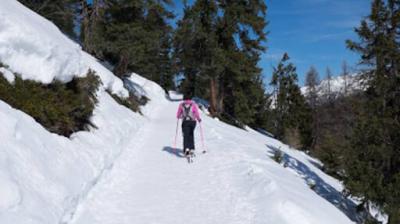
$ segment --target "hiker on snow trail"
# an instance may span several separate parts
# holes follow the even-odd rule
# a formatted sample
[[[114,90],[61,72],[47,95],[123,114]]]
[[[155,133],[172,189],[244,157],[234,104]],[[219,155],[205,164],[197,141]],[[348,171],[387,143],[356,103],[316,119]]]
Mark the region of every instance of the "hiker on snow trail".
[[[190,154],[193,154],[195,149],[194,138],[194,130],[196,126],[196,121],[201,122],[201,119],[199,113],[197,104],[193,101],[190,99],[192,98],[186,95],[184,97],[184,102],[181,103],[178,108],[177,115],[177,119],[182,119],[183,147],[183,151],[186,156]]]

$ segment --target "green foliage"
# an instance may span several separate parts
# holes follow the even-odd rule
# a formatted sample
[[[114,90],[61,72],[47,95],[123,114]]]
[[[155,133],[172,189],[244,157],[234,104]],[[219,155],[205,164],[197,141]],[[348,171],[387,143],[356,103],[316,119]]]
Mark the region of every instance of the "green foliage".
[[[95,94],[100,83],[99,79],[91,70],[85,78],[74,78],[71,82],[64,84],[60,82],[56,81],[48,85],[44,85],[33,81],[23,80],[16,75],[15,84],[10,84],[0,73],[0,99],[4,101],[13,107],[22,111],[33,117],[37,122],[41,124],[49,131],[55,133],[69,137],[73,133],[82,130],[87,130],[88,126],[94,126],[90,121],[97,100]]]
[[[347,41],[348,47],[361,55],[361,62],[369,69],[365,74],[368,81],[368,88],[366,94],[366,100],[360,109],[351,139],[351,150],[347,156],[345,186],[354,194],[360,196],[377,204],[389,215],[389,224],[400,223],[400,152],[399,148],[400,140],[400,64],[399,41],[400,35],[397,31],[400,27],[400,2],[393,0],[374,0],[371,9],[371,13],[356,30],[360,40],[359,42]]]
[[[255,127],[262,127],[266,119],[265,115],[267,100],[261,74],[261,70],[257,64],[260,59],[260,53],[265,50],[263,44],[266,39],[266,34],[264,30],[267,24],[265,20],[266,6],[264,1],[253,1],[249,2],[237,1],[229,2],[214,0],[199,0],[194,2],[192,6],[185,6],[183,19],[178,22],[178,26],[174,36],[174,56],[178,71],[185,76],[180,89],[185,93],[188,92],[210,100],[210,110],[211,114],[236,125],[240,123],[248,124]]]
[[[130,72],[135,72],[158,83],[163,87],[168,89],[173,88],[173,69],[171,56],[172,32],[172,28],[167,21],[175,16],[165,8],[171,1],[135,0],[94,0],[92,4],[86,5],[83,7],[84,15],[82,22],[82,28],[81,37],[84,49],[92,53],[97,57],[103,60],[109,61],[114,67],[114,73],[119,76],[123,76]]]
[[[350,140],[356,120],[357,114],[365,101],[364,93],[353,93],[355,94],[344,96],[346,95],[340,96],[336,99],[332,98],[327,101],[321,100],[316,109],[316,113],[315,117],[318,121],[318,131],[316,134],[315,141],[311,151],[312,154],[320,159],[324,164],[325,173],[326,172],[343,180],[344,167],[349,151],[353,149],[350,146]]]
[[[137,112],[141,113],[140,109],[140,105],[144,105],[148,102],[148,98],[144,96],[143,96],[139,99],[138,97],[133,94],[129,94],[129,97],[125,98],[119,96],[107,90],[107,91],[112,97],[115,101],[124,106],[135,112]]]
[[[297,84],[297,77],[296,68],[293,64],[288,62],[289,56],[285,53],[282,59],[274,71],[270,85],[272,85],[274,89],[274,93],[275,101],[273,106],[273,110],[269,113],[270,120],[272,121],[267,129],[272,131],[272,132],[278,139],[282,140],[291,145],[303,149],[307,149],[311,144],[311,112]]]
[[[281,150],[275,150],[273,155],[272,158],[273,160],[280,164],[283,162],[284,154]]]

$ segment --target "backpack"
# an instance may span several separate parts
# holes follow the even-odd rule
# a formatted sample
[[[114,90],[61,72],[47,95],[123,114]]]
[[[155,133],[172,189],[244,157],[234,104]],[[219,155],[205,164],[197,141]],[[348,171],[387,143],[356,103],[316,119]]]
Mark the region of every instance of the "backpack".
[[[192,107],[192,103],[184,103],[182,104],[183,112],[183,117],[182,115],[183,120],[187,120],[187,121],[191,120],[194,121],[195,119],[194,112],[193,114]]]

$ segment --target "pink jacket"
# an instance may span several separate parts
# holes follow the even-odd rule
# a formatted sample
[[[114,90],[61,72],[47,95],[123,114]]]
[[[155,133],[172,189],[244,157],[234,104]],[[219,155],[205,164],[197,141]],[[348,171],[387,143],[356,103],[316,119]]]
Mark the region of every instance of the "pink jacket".
[[[193,115],[194,115],[196,120],[199,121],[201,121],[200,115],[199,113],[197,104],[194,101],[190,100],[185,100],[184,102],[179,105],[177,113],[177,119],[181,119],[183,116],[183,104],[187,104],[188,103],[192,105],[191,110],[192,108]]]

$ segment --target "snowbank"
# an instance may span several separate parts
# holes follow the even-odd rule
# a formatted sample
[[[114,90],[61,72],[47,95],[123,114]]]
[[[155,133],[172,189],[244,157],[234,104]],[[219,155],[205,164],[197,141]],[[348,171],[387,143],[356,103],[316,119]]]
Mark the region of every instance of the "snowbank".
[[[14,83],[15,79],[15,75],[10,71],[7,69],[3,67],[0,67],[0,73],[2,73],[4,77],[5,77],[8,82],[13,83]]]
[[[168,102],[166,94],[164,90],[156,83],[147,79],[142,77],[136,73],[132,73],[129,77],[128,79],[132,82],[136,84],[143,91],[144,89],[144,95],[150,100],[142,110],[146,115],[152,116],[155,109],[155,108],[159,107]]]
[[[81,77],[86,75],[89,69],[94,70],[100,77],[105,87],[109,89],[113,92],[122,96],[127,96],[127,92],[123,87],[122,81],[116,77],[99,63],[91,56],[82,51],[81,47],[67,37],[52,23],[24,6],[16,0],[2,0],[0,7],[0,62],[7,66],[11,72],[19,74],[22,79],[28,79],[47,84],[56,79],[63,82],[68,82],[74,77]]]
[[[93,122],[99,128],[90,132],[78,132],[72,136],[72,140],[50,133],[27,115],[12,108],[0,100],[0,149],[0,170],[6,173],[0,173],[0,223],[11,223],[15,224],[24,223],[52,224],[59,223],[61,218],[66,219],[73,213],[75,208],[105,171],[111,167],[114,161],[126,147],[130,140],[138,130],[144,121],[143,117],[118,104],[105,92],[101,92],[99,96],[99,104],[94,112]]]
[[[0,213],[11,209],[19,204],[21,200],[21,196],[19,192],[19,188],[18,186],[11,178],[7,176],[9,174],[7,174],[2,171],[0,171],[0,199],[1,197],[0,206]]]
[[[123,86],[123,82],[90,55],[82,51],[80,47],[61,33],[53,24],[30,10],[15,0],[2,0],[0,6],[0,61],[5,67],[0,68],[0,72],[11,83],[15,80],[14,73],[25,79],[33,80],[43,83],[50,83],[55,79],[65,82],[70,81],[74,76],[81,77],[86,75],[89,69],[94,70],[104,84],[97,93],[99,102],[94,111],[92,121],[98,128],[87,132],[79,132],[72,135],[70,139],[48,132],[30,116],[9,106],[6,102],[0,101],[0,223],[26,224],[27,223],[50,224],[67,222],[79,204],[90,191],[92,187],[113,165],[116,158],[126,149],[128,144],[144,123],[145,118],[116,103],[104,89],[108,89],[121,96],[127,96],[128,92]]]

